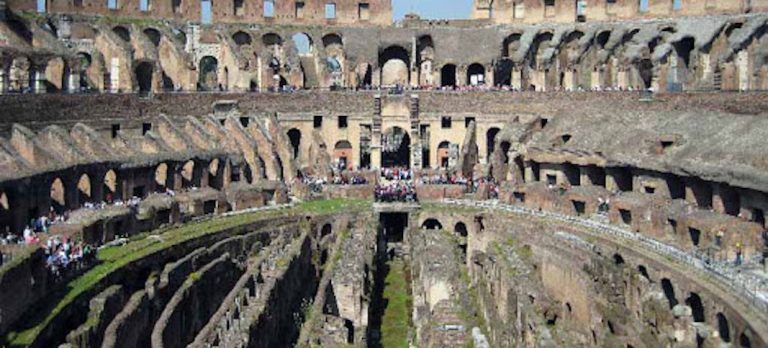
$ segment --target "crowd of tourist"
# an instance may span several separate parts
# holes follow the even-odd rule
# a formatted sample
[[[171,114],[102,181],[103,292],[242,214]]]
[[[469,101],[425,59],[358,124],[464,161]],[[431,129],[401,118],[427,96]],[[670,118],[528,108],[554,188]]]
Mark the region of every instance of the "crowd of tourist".
[[[355,173],[349,174],[342,173],[338,173],[333,176],[332,183],[334,185],[366,185],[368,182],[366,178],[361,175]]]
[[[437,174],[421,176],[418,180],[419,184],[428,185],[467,185],[469,181],[461,175],[444,173]]]
[[[375,200],[378,202],[417,202],[417,197],[416,192],[413,186],[410,182],[403,180],[395,180],[385,184],[380,184],[375,186],[374,191]]]
[[[404,167],[393,167],[389,168],[382,168],[380,171],[380,176],[385,179],[389,181],[396,180],[411,180],[413,176],[413,173],[411,169]]]
[[[88,266],[95,258],[95,250],[81,241],[73,244],[67,237],[53,236],[46,241],[43,246],[46,256],[46,265],[51,273],[57,278],[61,278],[66,273],[73,270],[78,270]]]

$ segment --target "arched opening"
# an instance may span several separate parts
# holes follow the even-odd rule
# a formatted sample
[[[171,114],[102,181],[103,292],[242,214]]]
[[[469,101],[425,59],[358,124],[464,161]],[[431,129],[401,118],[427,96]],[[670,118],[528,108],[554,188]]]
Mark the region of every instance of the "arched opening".
[[[686,305],[692,309],[692,315],[695,322],[705,322],[705,318],[704,307],[700,297],[698,294],[691,292],[689,297],[685,301]]]
[[[503,141],[500,143],[500,147],[502,155],[503,163],[508,165],[509,161],[509,151],[511,147],[511,143],[508,141]]]
[[[426,219],[422,224],[421,228],[423,229],[434,230],[442,230],[443,226],[442,225],[437,219],[431,218],[430,219]]]
[[[87,174],[83,174],[80,178],[77,185],[78,191],[78,202],[82,205],[83,203],[91,201],[92,199],[91,180]]]
[[[185,163],[182,167],[181,170],[182,188],[190,188],[195,186],[195,177],[194,173],[195,169],[195,165],[194,161],[190,160]]]
[[[503,41],[502,50],[502,57],[506,58],[510,58],[515,52],[517,52],[520,46],[520,41],[522,34],[516,33],[510,35]]]
[[[338,169],[351,169],[352,165],[351,160],[353,152],[351,142],[343,140],[336,143],[334,147],[334,155],[333,157]]]
[[[263,158],[260,156],[255,159],[258,161],[258,170],[259,168],[258,178],[266,180],[268,178],[266,170],[266,163]]]
[[[640,77],[644,85],[644,88],[647,89],[651,87],[653,75],[653,65],[650,59],[643,59],[638,64],[638,69]]]
[[[457,222],[459,223],[456,223],[454,230],[457,235],[461,237],[467,237],[468,234],[466,225],[462,222]]]
[[[243,175],[247,183],[251,184],[254,182],[253,173],[252,169],[250,165],[246,164],[243,170]]]
[[[235,43],[235,44],[239,46],[250,45],[252,44],[252,39],[251,35],[243,31],[238,31],[232,35],[232,39]]]
[[[751,348],[751,342],[749,338],[746,334],[747,333],[742,333],[740,336],[739,340],[739,344],[741,348]]]
[[[89,69],[92,63],[92,57],[90,54],[83,52],[79,52],[75,61],[79,66],[75,67],[74,69],[81,72],[77,81],[78,85],[73,87],[84,89],[89,88],[91,84],[89,83],[87,74],[84,72]]]
[[[687,37],[677,42],[673,43],[675,57],[670,57],[669,61],[668,84],[668,91],[682,91],[687,80],[691,59],[691,53],[695,47],[695,38]]]
[[[380,52],[379,57],[379,66],[381,69],[381,85],[386,87],[399,86],[406,86],[410,80],[410,68],[409,64],[410,60],[410,56],[408,52],[405,48],[398,46],[391,46]]]
[[[436,158],[437,158],[439,166],[443,168],[448,168],[450,164],[450,144],[448,141],[444,141],[439,143],[436,154]]]
[[[397,167],[410,167],[410,146],[411,142],[410,137],[406,131],[398,127],[392,127],[385,132],[382,136],[382,146],[381,150],[382,154],[382,167],[386,168]]]
[[[605,49],[608,42],[610,38],[611,32],[609,31],[604,31],[602,32],[601,32],[596,36],[595,41],[596,44],[599,49]]]
[[[300,32],[293,35],[291,39],[299,55],[307,55],[312,54],[314,50],[311,38],[305,33]]]
[[[327,34],[323,36],[322,40],[323,46],[326,50],[331,47],[336,46],[340,48],[343,47],[343,42],[341,36],[337,34],[333,33],[329,34]]]
[[[168,164],[162,163],[157,166],[154,177],[157,192],[165,192],[168,186]]]
[[[114,170],[110,170],[104,175],[103,186],[104,184],[103,191],[105,194],[105,201],[108,203],[112,203],[114,200],[120,198],[114,196],[118,193],[117,187],[118,183],[117,182],[117,175]]]
[[[208,185],[213,188],[219,190],[223,189],[223,177],[221,174],[222,171],[221,166],[221,162],[218,158],[214,158],[208,165],[208,174],[209,176]]]
[[[642,265],[639,265],[638,267],[638,271],[644,278],[650,282],[651,280],[648,272],[646,266]]]
[[[199,70],[198,89],[204,91],[210,91],[214,90],[218,88],[218,60],[211,56],[204,56],[200,61],[199,66]]]
[[[298,129],[294,128],[291,128],[287,133],[290,142],[293,150],[293,159],[297,159],[299,156],[300,147],[301,141],[301,133]]]
[[[118,36],[121,39],[126,42],[130,42],[131,40],[130,32],[126,27],[122,26],[115,26],[112,30],[112,32]]]
[[[675,296],[675,293],[674,288],[671,282],[668,278],[663,278],[661,281],[662,289],[666,298],[667,298],[669,305],[670,309],[671,309],[678,304],[678,302]]]
[[[417,48],[416,61],[419,75],[418,80],[419,85],[426,86],[430,86],[434,85],[432,70],[433,72],[433,64],[435,56],[435,51],[433,39],[430,35],[423,35],[418,38],[417,43]]]
[[[65,191],[65,187],[62,180],[59,178],[55,178],[52,182],[50,189],[51,207],[59,214],[64,212],[66,208]]]
[[[493,127],[488,130],[486,134],[487,148],[487,158],[490,159],[492,155],[495,150],[496,142],[496,137],[499,132],[500,132],[500,128]]]
[[[138,91],[146,93],[152,91],[152,80],[153,72],[154,68],[152,64],[148,62],[140,62],[135,69],[135,73],[138,86]]]
[[[326,223],[328,224],[323,225],[321,229],[320,237],[321,239],[331,234],[332,232],[332,226],[330,223]]]
[[[156,29],[152,28],[148,28],[143,31],[143,33],[155,47],[159,47],[161,40],[162,36],[160,32]]]
[[[613,260],[615,265],[623,265],[625,262],[623,258],[623,256],[617,253],[613,255]]]
[[[731,341],[730,334],[730,327],[727,319],[723,313],[717,313],[716,317],[718,324],[718,330],[720,338],[723,342],[729,343]]]
[[[512,76],[514,65],[513,61],[509,59],[500,59],[494,66],[494,81],[497,86],[511,86],[512,82]]]
[[[445,64],[441,69],[441,87],[456,87],[456,65],[452,64]]]
[[[485,84],[485,70],[484,66],[478,63],[474,63],[469,66],[467,70],[467,79],[466,84],[472,86],[479,86]]]
[[[283,41],[282,37],[275,33],[267,33],[262,36],[262,42],[265,47],[283,46],[282,45]]]
[[[372,68],[370,64],[366,63],[361,63],[363,64],[358,65],[357,73],[358,79],[358,87],[370,88],[372,84]]]

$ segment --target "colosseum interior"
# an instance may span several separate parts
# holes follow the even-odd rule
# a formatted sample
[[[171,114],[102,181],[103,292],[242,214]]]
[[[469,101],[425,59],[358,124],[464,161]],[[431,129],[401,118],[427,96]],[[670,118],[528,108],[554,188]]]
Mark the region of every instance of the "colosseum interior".
[[[768,348],[768,151],[768,0],[474,0],[466,19],[435,20],[410,14],[395,22],[391,0],[0,0],[0,347],[638,347]]]

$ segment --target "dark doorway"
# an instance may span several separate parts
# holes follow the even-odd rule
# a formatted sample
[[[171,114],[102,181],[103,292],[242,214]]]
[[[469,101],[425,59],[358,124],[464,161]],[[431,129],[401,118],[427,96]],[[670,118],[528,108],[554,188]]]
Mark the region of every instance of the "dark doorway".
[[[397,167],[410,167],[410,137],[406,131],[398,127],[393,127],[382,136],[382,167],[386,168]]]
[[[452,64],[447,64],[442,67],[441,72],[441,87],[456,87],[456,66]]]
[[[301,132],[297,129],[294,128],[289,130],[287,134],[289,138],[293,151],[293,157],[294,159],[298,158],[300,149],[301,137]]]
[[[146,62],[142,62],[136,67],[135,71],[139,92],[152,92],[152,83],[153,67],[151,63]]]
[[[399,243],[403,241],[404,237],[404,232],[408,225],[408,213],[380,213],[380,224],[382,231],[384,237],[388,243]]]

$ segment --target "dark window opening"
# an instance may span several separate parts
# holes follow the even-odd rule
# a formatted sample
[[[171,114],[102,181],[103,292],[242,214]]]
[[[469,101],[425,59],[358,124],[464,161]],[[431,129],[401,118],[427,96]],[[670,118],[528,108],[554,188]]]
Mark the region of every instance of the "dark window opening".
[[[298,18],[302,18],[304,17],[304,13],[305,3],[303,2],[296,2],[295,5],[295,17]]]
[[[525,201],[525,193],[521,192],[514,192],[513,195],[516,202],[520,203],[524,203]]]
[[[322,128],[323,118],[322,116],[314,116],[313,121],[313,127],[317,129],[318,128]]]
[[[701,231],[695,228],[689,228],[689,233],[691,241],[694,246],[699,246],[701,234]]]
[[[723,313],[719,313],[715,316],[717,317],[719,335],[722,341],[728,343],[731,341],[730,334],[730,327],[727,319]]]
[[[661,282],[663,292],[664,292],[665,296],[667,299],[669,304],[669,308],[671,309],[679,303],[676,299],[675,295],[674,288],[670,280],[666,278],[664,278]]]
[[[586,212],[586,207],[585,202],[577,201],[572,201],[573,206],[576,212],[579,216],[583,216]]]
[[[112,138],[116,138],[119,134],[120,133],[121,125],[119,124],[112,124],[111,129],[111,136]]]
[[[248,117],[240,117],[239,120],[241,125],[246,128],[248,127],[250,122],[250,118]]]
[[[203,214],[207,215],[214,214],[216,209],[217,204],[217,200],[209,200],[204,202],[203,207]]]
[[[148,132],[152,130],[152,123],[142,123],[142,135],[146,135]]]
[[[470,124],[471,123],[476,121],[475,117],[466,117],[465,120],[465,128],[468,128]]]
[[[632,215],[630,210],[623,209],[619,209],[619,212],[622,222],[627,225],[631,225],[632,221]]]
[[[546,179],[547,185],[551,186],[555,186],[557,183],[557,177],[554,175],[546,175]]]
[[[752,212],[752,221],[764,226],[765,224],[765,217],[764,212],[762,209],[754,208]]]
[[[348,127],[348,117],[346,116],[339,116],[338,119],[338,128],[344,129]]]
[[[145,189],[145,187],[143,186],[136,186],[133,188],[132,195],[134,197],[144,198]]]
[[[613,255],[614,264],[617,265],[621,265],[625,264],[625,262],[623,258],[620,254],[617,253]]]
[[[639,265],[638,268],[639,273],[645,278],[649,281],[651,281],[649,274],[646,267],[643,265]]]
[[[704,307],[701,299],[699,295],[695,293],[691,293],[689,297],[685,301],[687,306],[691,307],[692,311],[692,315],[695,322],[705,322],[705,318]]]
[[[540,122],[540,128],[543,129],[547,126],[549,120],[547,119],[541,119]]]
[[[449,117],[445,116],[441,118],[441,128],[446,129],[450,129],[452,126],[452,121],[451,117]]]
[[[645,186],[644,189],[645,193],[650,194],[654,194],[657,188],[649,186]]]

